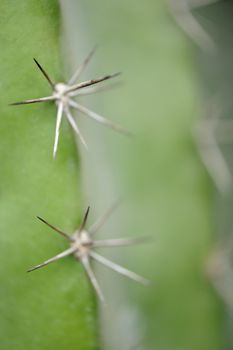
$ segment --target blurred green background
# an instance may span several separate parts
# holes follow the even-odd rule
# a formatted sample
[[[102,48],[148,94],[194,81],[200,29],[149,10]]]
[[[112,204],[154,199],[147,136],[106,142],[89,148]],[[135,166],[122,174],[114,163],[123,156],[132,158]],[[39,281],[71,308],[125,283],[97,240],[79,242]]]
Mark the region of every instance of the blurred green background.
[[[91,203],[96,213],[101,212],[118,197],[123,197],[122,204],[101,234],[109,237],[148,234],[153,236],[153,241],[148,245],[109,252],[109,256],[150,278],[152,282],[147,290],[98,267],[98,275],[107,292],[108,308],[100,307],[104,349],[154,349],[158,350],[225,349],[225,339],[223,305],[212,287],[206,272],[207,260],[215,239],[214,188],[199,158],[193,135],[197,123],[203,112],[203,94],[205,87],[213,83],[201,78],[201,70],[212,54],[199,49],[198,44],[194,46],[188,34],[179,29],[167,3],[160,1],[71,1],[61,1],[63,14],[65,51],[68,63],[75,67],[77,61],[84,57],[96,43],[99,47],[85,78],[121,70],[123,74],[121,87],[92,97],[85,97],[84,102],[97,111],[126,127],[136,135],[133,139],[126,139],[86,120],[82,116],[78,117],[90,146],[89,152],[82,151],[83,184],[87,203]],[[208,19],[208,12],[201,13],[201,19],[214,25],[213,18]]]

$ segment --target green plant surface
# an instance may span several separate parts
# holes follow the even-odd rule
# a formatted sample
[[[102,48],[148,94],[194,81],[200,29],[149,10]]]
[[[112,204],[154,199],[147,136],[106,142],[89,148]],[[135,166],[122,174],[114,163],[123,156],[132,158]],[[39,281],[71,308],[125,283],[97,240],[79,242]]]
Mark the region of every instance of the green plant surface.
[[[62,68],[59,46],[60,16],[57,1],[36,0],[16,1],[2,0],[0,4],[0,21],[1,25],[0,40],[0,192],[0,344],[1,350],[23,349],[38,350],[52,350],[77,349],[88,350],[97,348],[96,309],[92,290],[81,267],[72,256],[30,274],[26,272],[29,268],[53,256],[67,248],[67,242],[60,236],[37,220],[35,215],[39,215],[70,234],[77,228],[85,208],[81,205],[79,160],[71,129],[64,120],[62,126],[57,157],[53,162],[52,153],[54,137],[56,108],[52,103],[13,107],[8,104],[19,100],[44,96],[50,93],[50,87],[33,62],[33,57],[37,58],[50,74],[52,79],[58,80],[62,79]]]
[[[206,275],[206,263],[212,243],[214,230],[212,211],[212,189],[205,171],[198,157],[193,139],[193,130],[199,114],[198,82],[194,59],[194,50],[185,37],[177,28],[162,1],[99,1],[71,0],[63,3],[63,18],[69,43],[67,60],[74,62],[81,51],[83,58],[96,43],[100,46],[86,77],[123,70],[123,85],[117,89],[85,99],[89,106],[131,130],[136,136],[128,140],[80,117],[89,148],[88,154],[83,150],[84,183],[86,195],[99,213],[121,195],[124,199],[122,205],[103,230],[103,235],[117,237],[144,235],[152,235],[155,239],[147,245],[110,251],[108,256],[131,269],[151,278],[151,286],[146,289],[99,267],[99,275],[110,307],[101,311],[105,350],[131,349],[138,342],[138,350],[219,350],[223,348],[223,313],[222,306],[211,286]]]

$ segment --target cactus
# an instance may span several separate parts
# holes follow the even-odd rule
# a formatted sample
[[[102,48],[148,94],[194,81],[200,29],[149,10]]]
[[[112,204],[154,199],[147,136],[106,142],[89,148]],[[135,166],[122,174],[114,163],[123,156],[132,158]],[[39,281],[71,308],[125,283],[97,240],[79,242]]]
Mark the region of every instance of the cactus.
[[[70,233],[74,231],[81,219],[83,207],[81,200],[79,159],[70,126],[63,122],[57,159],[53,161],[52,152],[55,124],[55,107],[51,104],[9,107],[9,103],[29,97],[38,97],[50,91],[45,80],[39,75],[33,60],[33,56],[44,64],[54,79],[62,79],[63,66],[60,57],[60,16],[57,2],[44,0],[10,1],[3,0],[0,5],[1,27],[1,50],[0,54],[1,68],[1,108],[0,147],[1,167],[0,204],[1,260],[0,277],[1,281],[0,296],[0,329],[1,349],[77,349],[88,350],[97,348],[96,308],[93,293],[79,264],[74,259],[68,258],[44,270],[29,274],[25,273],[29,268],[65,248],[65,242],[59,237],[55,238],[53,233],[36,219],[36,215],[41,215]]]

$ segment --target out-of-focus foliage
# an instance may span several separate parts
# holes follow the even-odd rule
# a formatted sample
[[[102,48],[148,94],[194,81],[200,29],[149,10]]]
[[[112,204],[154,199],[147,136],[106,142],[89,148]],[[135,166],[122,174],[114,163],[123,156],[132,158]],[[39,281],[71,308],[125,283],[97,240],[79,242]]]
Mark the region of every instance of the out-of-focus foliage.
[[[1,262],[0,267],[0,346],[1,350],[24,349],[37,350],[96,349],[96,336],[95,307],[90,289],[80,265],[71,257],[41,270],[27,275],[26,270],[63,250],[68,245],[60,236],[50,230],[36,219],[36,215],[40,215],[70,233],[76,228],[81,214],[80,210],[79,163],[70,128],[63,122],[57,159],[53,161],[52,152],[55,124],[55,107],[51,104],[10,107],[9,103],[28,98],[44,96],[50,92],[50,88],[32,60],[35,56],[47,70],[53,79],[62,79],[62,66],[60,61],[59,38],[59,9],[56,1],[35,0],[19,1],[10,1],[2,0],[0,6],[0,21],[1,25],[0,40],[0,249]]]

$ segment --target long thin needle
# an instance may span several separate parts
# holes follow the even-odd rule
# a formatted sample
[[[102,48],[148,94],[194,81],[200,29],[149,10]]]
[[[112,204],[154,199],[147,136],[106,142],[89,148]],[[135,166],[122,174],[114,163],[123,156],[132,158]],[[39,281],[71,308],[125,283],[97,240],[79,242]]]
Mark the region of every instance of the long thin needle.
[[[129,246],[139,244],[146,242],[149,238],[150,237],[139,237],[137,238],[130,238],[114,239],[102,240],[94,241],[93,243],[93,247],[96,248],[101,247],[99,248],[106,247],[114,247]]]
[[[34,267],[28,270],[27,272],[30,272],[45,266],[56,261],[65,257],[74,253],[75,249],[75,248],[71,247],[73,248],[70,248],[57,255]]]
[[[38,216],[37,217],[37,218],[52,229],[63,236],[64,237],[69,241],[73,241],[74,239],[70,236],[56,227],[49,223],[45,220],[42,218]]]
[[[42,73],[50,85],[53,90],[54,90],[55,85],[52,81],[47,73],[44,69],[35,58],[33,58],[34,62],[35,62],[39,69]]]
[[[73,100],[69,100],[69,105],[74,108],[78,110],[80,112],[100,123],[108,127],[109,127],[118,132],[124,134],[128,136],[132,135],[131,134],[130,132],[124,129],[120,126],[114,123],[98,114],[75,102]]]
[[[90,207],[89,205],[86,211],[83,219],[79,229],[79,233],[83,230],[86,224],[90,208]]]
[[[66,90],[68,93],[82,88],[94,85],[99,83],[113,78],[121,74],[122,73],[118,72],[111,75],[107,75],[96,79],[92,79],[87,81],[82,82],[72,86]]]
[[[57,150],[59,137],[61,123],[63,110],[63,105],[61,101],[58,106],[57,116],[56,121],[55,138],[54,144],[53,155],[53,159],[54,157],[55,159]]]
[[[42,102],[53,101],[55,100],[55,97],[53,96],[47,96],[49,97],[44,97],[35,99],[31,99],[17,102],[9,104],[12,106],[14,106],[28,104],[38,103]]]
[[[65,108],[65,113],[68,120],[71,126],[80,139],[81,143],[83,144],[86,149],[88,149],[87,142],[86,144],[85,140],[82,135],[73,117],[70,112],[69,108],[67,108],[69,107]]]
[[[73,97],[80,96],[84,96],[93,94],[101,92],[108,91],[114,89],[118,87],[123,84],[120,82],[115,82],[110,85],[106,86],[98,86],[89,87],[76,91],[70,93],[70,96]]]
[[[86,272],[98,296],[103,303],[104,301],[104,297],[100,287],[96,278],[92,270],[90,265],[89,258],[86,256],[84,256],[81,260],[81,261]]]
[[[95,260],[109,268],[129,278],[145,285],[148,285],[149,283],[150,282],[146,279],[127,269],[117,264],[116,264],[100,255],[93,251],[91,251],[90,254],[91,257]]]
[[[87,57],[85,59],[83,62],[78,68],[71,78],[68,83],[68,85],[71,85],[75,83],[82,73],[86,67],[93,56],[96,50],[96,47],[94,47]]]
[[[115,210],[119,205],[120,201],[121,200],[118,200],[109,208],[107,210],[102,216],[98,218],[96,222],[93,224],[92,225],[88,231],[89,231],[90,235],[93,235],[103,226],[110,216]]]

